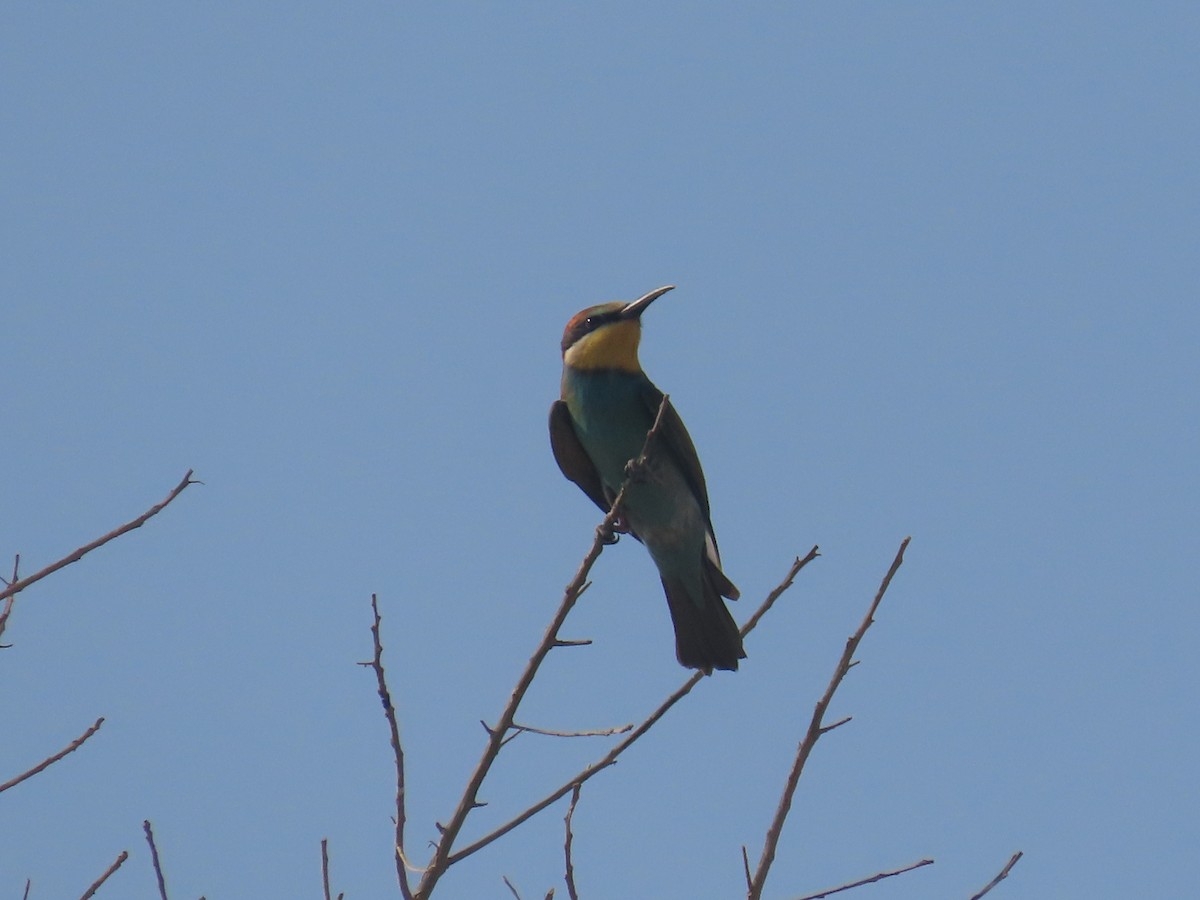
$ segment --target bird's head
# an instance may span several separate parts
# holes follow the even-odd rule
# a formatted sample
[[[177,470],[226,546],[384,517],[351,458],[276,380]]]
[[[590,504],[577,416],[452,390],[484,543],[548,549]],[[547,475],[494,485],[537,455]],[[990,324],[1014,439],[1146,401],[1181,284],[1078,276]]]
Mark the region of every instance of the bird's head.
[[[670,285],[654,290],[631,302],[615,301],[590,307],[579,312],[566,324],[561,345],[564,363],[571,368],[582,370],[613,369],[634,372],[641,371],[637,353],[640,336],[640,316],[653,301],[675,287]]]

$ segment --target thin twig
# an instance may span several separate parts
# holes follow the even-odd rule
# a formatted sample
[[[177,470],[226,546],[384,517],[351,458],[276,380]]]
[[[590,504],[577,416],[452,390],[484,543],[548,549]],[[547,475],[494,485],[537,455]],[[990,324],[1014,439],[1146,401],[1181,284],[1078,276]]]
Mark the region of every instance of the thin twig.
[[[23,900],[28,900],[29,894],[31,887],[31,879],[27,879],[23,895]]]
[[[707,676],[698,670],[669,696],[626,737],[613,746],[605,756],[583,769],[561,786],[508,821],[466,847],[450,855],[449,862],[453,864],[481,849],[548,807],[571,791],[575,784],[582,784],[601,771],[614,764],[620,755],[655,724],[679,701]],[[741,629],[743,639],[754,629],[764,614],[791,585],[800,570],[819,555],[818,548],[814,546],[805,557],[796,559],[782,582],[768,596],[760,607]]]
[[[389,728],[390,740],[395,763],[396,777],[396,808],[394,842],[394,855],[399,886],[404,900],[412,900],[412,892],[408,880],[405,849],[406,801],[405,761],[395,709],[386,680],[382,659],[383,651],[380,632],[381,618],[376,594],[372,594],[371,603],[373,618],[371,629],[373,644],[373,657],[370,663],[363,663],[374,670],[377,681],[377,689]]]
[[[15,601],[15,595],[10,595],[4,601],[4,605],[0,612],[0,636],[2,636],[5,629]],[[4,585],[11,586],[19,581],[19,575],[20,553],[14,555],[13,573],[11,581],[6,581]],[[6,648],[11,645],[6,645],[0,644],[0,648]]]
[[[610,736],[627,733],[634,727],[632,723],[605,729],[570,731],[562,731],[538,728],[533,726],[524,725],[514,722],[512,728],[517,732],[525,732],[554,737],[583,737]]]
[[[517,900],[522,900],[517,890],[507,876],[502,876],[502,880],[516,899]]]
[[[144,832],[150,848],[153,868],[156,876],[159,892],[161,900],[168,900],[164,876],[161,867],[159,855],[155,842],[150,821],[145,819],[143,823]]]
[[[109,867],[81,896],[80,900],[90,900],[102,885],[128,858],[128,851],[122,851],[115,860]]]
[[[934,863],[934,859],[926,858],[909,865],[893,870],[879,872],[875,875],[816,893],[806,895],[796,900],[819,900],[840,892],[902,874]]]
[[[800,744],[776,812],[767,832],[762,853],[747,895],[749,900],[759,900],[775,854],[784,823],[790,810],[795,790],[810,753],[823,733],[823,718],[834,695],[853,662],[853,656],[870,625],[894,575],[902,563],[910,538],[905,537],[868,610],[857,630],[848,640],[825,693],[816,705],[806,733]]]
[[[797,557],[787,574],[778,586],[770,592],[764,601],[742,626],[740,633],[744,639],[757,625],[759,621],[773,606],[780,596],[790,588],[801,569],[814,559],[820,556],[819,547],[814,545],[805,557],[801,558]]]
[[[322,879],[324,896],[324,900],[332,900],[331,893],[329,875],[329,861],[327,845],[327,839],[321,839],[321,845]]]
[[[572,854],[573,839],[572,822],[575,810],[580,797],[581,785],[576,784],[573,789],[570,803],[565,818],[565,839],[564,843],[565,863],[565,880],[570,900],[579,900],[575,884]]]
[[[992,890],[996,885],[1007,877],[1014,866],[1023,857],[1023,851],[1016,851],[1000,872],[982,889],[971,897],[970,900],[979,900]]]
[[[1,793],[44,770],[51,765],[77,749],[100,729],[105,720],[102,716],[80,736],[70,743],[67,747],[47,758],[26,772],[0,785],[0,793]]]
[[[116,538],[143,525],[151,518],[159,513],[179,495],[189,484],[200,483],[191,478],[193,470],[189,469],[183,478],[171,491],[166,498],[135,519],[115,529],[28,577],[12,583],[7,587],[0,591],[0,601],[20,592],[36,582],[66,566],[79,560],[85,555]]]
[[[628,466],[625,480],[602,524],[597,528],[593,542],[572,580],[565,589],[563,598],[540,642],[524,668],[496,725],[488,731],[488,741],[479,761],[449,822],[445,825],[432,857],[414,895],[419,900],[426,900],[442,875],[450,865],[467,854],[452,852],[456,840],[470,811],[478,806],[477,793],[496,759],[511,727],[517,710],[545,658],[558,642],[558,632],[587,584],[587,577],[593,565],[606,545],[611,542],[628,487],[640,468],[645,467],[647,455],[660,429],[670,396],[664,395],[639,457]]]

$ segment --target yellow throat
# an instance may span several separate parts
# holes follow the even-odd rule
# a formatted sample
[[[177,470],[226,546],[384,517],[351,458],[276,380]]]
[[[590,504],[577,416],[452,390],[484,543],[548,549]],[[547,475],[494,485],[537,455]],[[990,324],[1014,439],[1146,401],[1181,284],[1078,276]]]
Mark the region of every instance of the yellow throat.
[[[637,353],[641,329],[640,322],[634,318],[607,324],[585,335],[569,348],[564,355],[564,364],[579,370],[614,369],[636,373],[641,371]]]

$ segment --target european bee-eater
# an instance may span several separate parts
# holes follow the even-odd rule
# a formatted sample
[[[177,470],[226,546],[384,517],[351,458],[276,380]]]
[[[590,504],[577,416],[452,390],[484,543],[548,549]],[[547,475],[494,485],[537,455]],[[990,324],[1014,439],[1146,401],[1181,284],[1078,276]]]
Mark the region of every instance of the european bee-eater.
[[[721,597],[737,600],[739,591],[723,573],[711,521],[705,480],[694,445],[680,417],[669,403],[644,473],[629,485],[619,517],[619,527],[646,545],[659,571],[675,631],[677,660],[684,666],[711,674],[712,669],[736,670],[744,654],[739,629]],[[563,362],[561,398],[551,406],[549,422],[552,449],[560,470],[607,514],[626,477],[626,464],[640,454],[664,396],[645,374],[638,359],[642,315],[652,302],[674,287],[666,285],[632,302],[615,301],[583,309],[568,322],[561,343]]]

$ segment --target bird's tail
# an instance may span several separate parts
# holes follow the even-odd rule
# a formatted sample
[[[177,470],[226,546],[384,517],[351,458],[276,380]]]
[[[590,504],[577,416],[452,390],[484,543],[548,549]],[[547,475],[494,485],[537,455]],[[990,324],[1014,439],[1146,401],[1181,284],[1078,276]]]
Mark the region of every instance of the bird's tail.
[[[710,675],[713,668],[734,671],[738,669],[738,661],[746,656],[738,627],[722,599],[721,593],[736,598],[737,590],[719,570],[705,559],[701,581],[704,595],[699,603],[688,591],[681,580],[662,578],[676,637],[676,652],[679,663],[685,667],[699,669]]]

